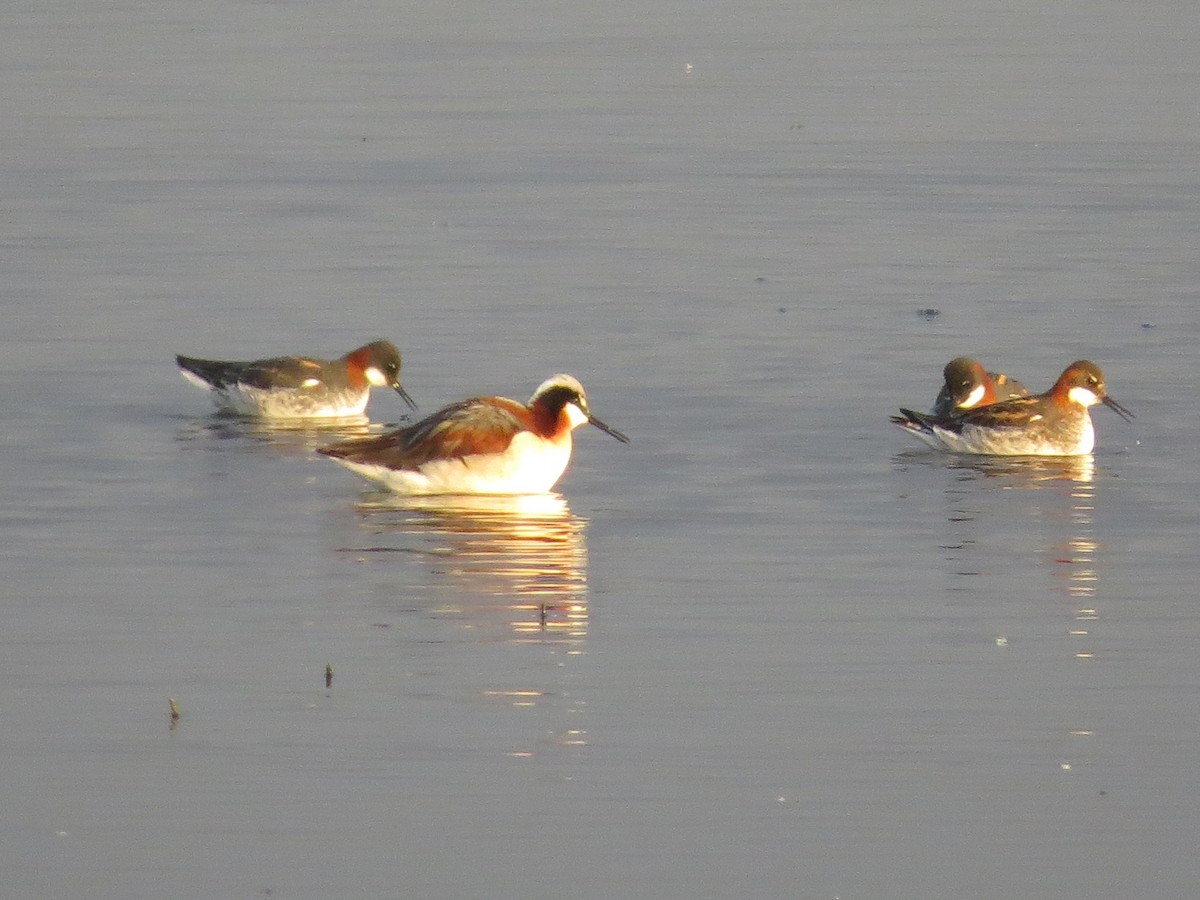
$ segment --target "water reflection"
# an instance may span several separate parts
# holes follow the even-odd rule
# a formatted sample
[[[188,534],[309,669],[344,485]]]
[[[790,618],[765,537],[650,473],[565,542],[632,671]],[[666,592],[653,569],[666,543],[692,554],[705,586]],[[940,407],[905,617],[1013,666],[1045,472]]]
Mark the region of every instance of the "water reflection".
[[[1061,482],[1066,481],[1091,485],[1095,472],[1095,462],[1091,455],[1076,457],[970,457],[961,455],[946,458],[948,470],[963,473],[965,480],[980,478],[1006,480],[1004,487],[1021,487],[1036,488],[1044,482]],[[928,458],[933,454],[922,454]]]
[[[552,494],[511,497],[412,498],[378,493],[357,508],[366,537],[359,546],[342,549],[362,562],[398,561],[406,571],[397,574],[407,598],[418,598],[418,610],[437,621],[458,626],[473,642],[529,645],[543,652],[533,655],[481,654],[469,649],[463,660],[481,676],[480,695],[485,704],[505,707],[517,714],[506,726],[512,729],[511,757],[533,757],[543,749],[577,748],[588,744],[583,721],[586,703],[571,687],[576,672],[563,661],[583,656],[589,621],[585,520],[572,514],[561,496]],[[447,664],[454,665],[454,648],[465,649],[457,642],[446,648]],[[487,665],[493,662],[500,666],[488,674]]]
[[[221,450],[248,447],[252,449],[272,449],[287,452],[310,452],[333,441],[365,437],[398,427],[394,424],[372,424],[367,416],[359,416],[313,420],[296,419],[288,420],[264,420],[224,415],[215,413],[204,417],[180,417],[184,423],[176,431],[176,440],[181,443],[205,443],[209,449]]]
[[[428,561],[438,613],[485,619],[491,614],[503,615],[512,636],[533,640],[562,642],[578,652],[588,626],[585,520],[571,513],[564,498],[555,494],[508,497],[474,496],[420,498],[380,495],[358,507],[365,528],[373,536],[371,545],[346,550],[366,558],[367,554],[397,552],[416,554]]]
[[[1022,536],[1049,537],[1049,554],[1056,566],[1071,565],[1068,594],[1083,597],[1095,592],[1096,571],[1092,560],[1097,547],[1092,535],[1096,470],[1094,457],[976,457],[916,452],[897,455],[893,461],[900,471],[910,471],[917,467],[943,470],[954,479],[943,489],[947,500],[946,517],[951,526],[951,539],[940,547],[957,553],[949,558],[963,560],[968,552],[976,556],[988,556],[1000,552],[1008,556],[1019,551]],[[1013,504],[1007,499],[1013,492],[1035,492],[1039,495]],[[979,575],[978,565],[956,574]],[[1003,542],[1015,534],[1012,547],[1005,548]]]
[[[901,470],[942,467],[951,479],[944,489],[949,537],[939,548],[946,552],[953,578],[949,591],[970,593],[969,620],[975,624],[1000,609],[999,619],[1008,623],[1000,633],[992,636],[997,647],[1010,647],[1008,628],[1041,630],[1047,621],[1059,647],[1079,663],[1095,661],[1094,632],[1100,617],[1098,595],[1102,584],[1097,560],[1101,545],[1095,534],[1096,468],[1093,456],[1066,458],[978,458],[917,453],[900,455],[893,460]],[[1077,740],[1097,734],[1087,722],[1064,721],[1065,753],[1078,754]],[[1043,594],[1051,601],[1052,616],[1044,618]],[[1031,621],[1019,621],[1019,610],[1033,610]],[[1061,771],[1074,770],[1074,762],[1062,761]]]

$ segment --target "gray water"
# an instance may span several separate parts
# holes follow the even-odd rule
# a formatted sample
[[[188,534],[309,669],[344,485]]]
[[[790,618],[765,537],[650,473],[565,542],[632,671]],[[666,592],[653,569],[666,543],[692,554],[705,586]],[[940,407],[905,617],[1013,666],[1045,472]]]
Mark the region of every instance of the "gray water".
[[[1196,595],[1200,194],[1200,8],[1193,3],[897,3],[337,4],[197,1],[189,4],[10,3],[0,35],[4,434],[0,504],[3,628],[0,632],[0,860],[6,898],[438,897],[1185,898],[1200,884],[1200,613]],[[556,500],[447,509],[386,499],[313,451],[331,436],[222,421],[173,368],[174,352],[236,359],[298,351],[333,356],[380,336],[404,349],[404,383],[425,411],[480,392],[525,398],[545,376],[567,370],[584,381],[596,414],[634,439],[627,447],[586,428]],[[1072,462],[973,461],[929,453],[886,422],[892,410],[932,402],[945,360],[969,353],[1041,390],[1074,358],[1095,359],[1133,424],[1099,408],[1095,458]],[[379,392],[368,409],[378,424],[400,419],[400,398]]]

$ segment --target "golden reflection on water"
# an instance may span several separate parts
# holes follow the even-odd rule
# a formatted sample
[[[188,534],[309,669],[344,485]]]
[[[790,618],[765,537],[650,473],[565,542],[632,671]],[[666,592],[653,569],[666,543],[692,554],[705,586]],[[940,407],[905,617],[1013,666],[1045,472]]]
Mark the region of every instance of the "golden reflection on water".
[[[176,433],[176,440],[182,443],[208,441],[215,448],[239,448],[247,445],[254,448],[267,448],[285,453],[308,452],[337,441],[368,437],[396,427],[391,425],[372,424],[367,416],[357,416],[337,418],[268,420],[217,414],[188,418]]]
[[[1049,546],[1055,580],[1065,579],[1065,594],[1080,602],[1092,599],[1096,592],[1098,577],[1095,562],[1097,544],[1093,536],[1095,491],[1095,461],[1091,455],[1079,457],[952,457],[946,467],[958,476],[956,486],[947,490],[956,499],[948,518],[960,530],[964,528],[969,536],[943,549],[963,549],[974,544],[972,523],[981,515],[986,504],[979,495],[979,490],[1049,491],[1046,501],[1024,511],[1038,523],[1070,522]],[[1090,603],[1086,608],[1095,613]]]
[[[1009,483],[1004,487],[1025,488],[1036,488],[1044,482],[1066,481],[1089,485],[1094,481],[1095,463],[1093,455],[1076,457],[978,457],[954,456],[948,467],[952,470],[989,478],[1006,479]]]
[[[1012,552],[995,544],[996,535],[979,525],[987,517],[997,517],[986,525],[1000,525],[997,535],[1004,535],[1015,523],[1000,521],[1005,516],[1018,515],[1036,534],[1049,532],[1045,553],[1038,556],[1048,563],[1051,583],[1068,602],[1070,622],[1065,629],[1068,651],[1079,662],[1094,662],[1099,658],[1092,644],[1095,624],[1100,618],[1097,600],[1100,578],[1096,560],[1100,545],[1095,536],[1095,461],[1091,455],[1071,458],[983,458],[953,457],[944,463],[957,482],[946,490],[953,500],[947,516],[956,538],[941,549],[952,551],[951,561],[959,567],[958,575],[981,576],[981,569],[995,568],[994,555]],[[1004,495],[994,495],[994,491],[1039,491],[1039,496],[1015,504],[998,502]],[[1095,729],[1074,721],[1063,728],[1068,740],[1095,737]],[[896,461],[907,466],[918,462],[934,465],[941,457],[932,454],[921,460],[906,455]],[[1074,771],[1075,763],[1064,759],[1059,766],[1062,772]],[[1008,637],[1002,634],[994,639],[997,647],[1009,647]],[[1013,564],[1026,564],[1014,556]]]
[[[564,498],[556,494],[507,497],[489,496],[419,497],[388,496],[359,505],[359,510],[377,545],[350,551],[363,554],[393,551],[413,552],[426,560],[442,601],[436,612],[487,618],[489,613],[504,615],[512,636],[542,642],[553,640],[579,648],[588,628],[585,520],[571,513]]]
[[[572,514],[561,495],[549,494],[512,497],[406,497],[384,495],[358,506],[363,528],[370,533],[369,546],[347,549],[363,561],[391,552],[400,552],[408,563],[415,561],[425,572],[416,585],[428,594],[425,611],[479,636],[482,641],[537,645],[563,660],[582,656],[588,627],[586,520]],[[587,736],[581,721],[587,703],[570,689],[573,671],[558,661],[545,666],[522,665],[483,683],[481,699],[519,712],[521,722],[538,722],[538,726],[506,751],[511,758],[533,758],[545,749],[563,750],[586,746]]]

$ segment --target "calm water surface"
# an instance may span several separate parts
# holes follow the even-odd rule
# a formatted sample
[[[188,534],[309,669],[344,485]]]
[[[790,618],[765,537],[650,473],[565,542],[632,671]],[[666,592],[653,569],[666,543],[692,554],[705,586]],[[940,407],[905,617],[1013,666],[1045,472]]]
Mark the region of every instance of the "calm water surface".
[[[1200,221],[1200,14],[1194,4],[657,4],[389,7],[208,1],[187,5],[10,4],[3,49],[0,257],[4,272],[3,660],[0,858],[7,896],[36,898],[387,897],[1184,898],[1199,884],[1200,612],[1197,608],[1197,364]],[[584,429],[559,497],[443,506],[384,497],[314,452],[331,433],[261,428],[211,417],[207,399],[176,376],[173,352],[240,358],[294,351],[333,355],[380,336],[405,350],[404,383],[425,412],[472,393],[520,397],[557,370],[581,377],[597,415],[634,438],[628,447]],[[1042,388],[1073,358],[1094,358],[1134,423],[1098,409],[1095,458],[1044,462],[965,460],[927,452],[886,423],[895,406],[931,403],[944,361],[966,352]],[[376,424],[399,421],[402,402],[381,392],[369,407]]]

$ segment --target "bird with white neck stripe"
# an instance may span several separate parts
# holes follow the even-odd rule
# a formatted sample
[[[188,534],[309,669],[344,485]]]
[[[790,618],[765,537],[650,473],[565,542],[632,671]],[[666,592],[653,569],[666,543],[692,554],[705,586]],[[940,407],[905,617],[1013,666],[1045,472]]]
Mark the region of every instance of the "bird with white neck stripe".
[[[935,449],[968,454],[1015,456],[1077,456],[1091,453],[1095,444],[1095,431],[1088,408],[1099,403],[1107,406],[1127,421],[1134,415],[1108,395],[1103,375],[1098,366],[1087,360],[1078,360],[1067,367],[1048,391],[1040,395],[1006,400],[947,416],[933,416],[901,408],[901,415],[891,417],[892,422]]]
[[[333,360],[298,356],[283,356],[250,361],[225,361],[176,356],[183,378],[210,392],[219,412],[265,419],[318,419],[362,416],[367,405],[371,387],[391,387],[414,410],[416,405],[400,383],[401,354],[393,342],[378,339]]]
[[[931,410],[934,416],[947,416],[955,413],[1004,400],[1029,396],[1029,391],[1019,382],[1002,373],[989,372],[978,360],[968,357],[958,357],[947,363],[943,370],[944,382]]]
[[[573,430],[589,423],[625,444],[630,439],[592,415],[582,384],[572,376],[561,373],[546,380],[536,389],[527,405],[504,397],[487,396],[458,401],[417,423],[377,437],[334,444],[318,450],[372,483],[402,494],[530,494],[550,491],[562,476],[571,458]]]

